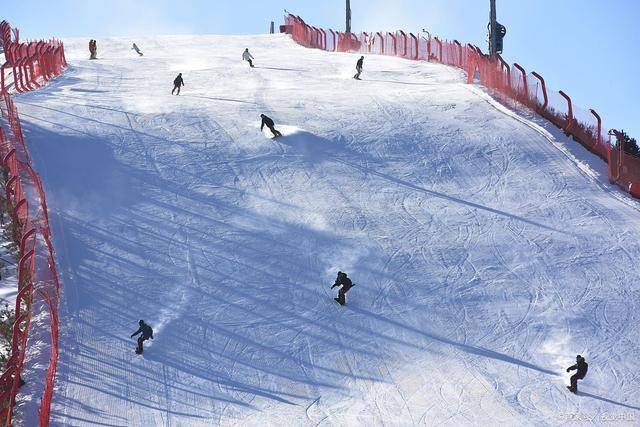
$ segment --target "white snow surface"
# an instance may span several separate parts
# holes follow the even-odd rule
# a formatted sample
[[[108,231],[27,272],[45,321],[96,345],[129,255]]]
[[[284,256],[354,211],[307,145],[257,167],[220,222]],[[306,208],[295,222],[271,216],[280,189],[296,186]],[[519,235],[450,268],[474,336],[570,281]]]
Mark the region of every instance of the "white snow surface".
[[[192,425],[559,425],[585,419],[595,425],[612,415],[631,425],[640,422],[639,336],[640,206],[607,183],[602,162],[540,120],[533,120],[496,102],[479,89],[465,84],[461,71],[440,65],[367,55],[362,82],[351,79],[358,55],[329,53],[297,47],[286,35],[270,36],[175,36],[98,40],[98,61],[88,61],[88,39],[65,40],[70,69],[42,90],[16,97],[30,151],[46,188],[62,285],[60,360],[52,417],[52,425],[167,426]],[[591,368],[576,397],[565,388],[576,353],[585,356]],[[338,270],[346,271],[357,285],[347,294],[347,307],[337,306],[331,286]],[[156,331],[143,356],[135,356],[132,334],[142,318]],[[259,129],[259,113],[270,115],[286,136],[275,141]],[[171,96],[172,80],[181,71],[186,84],[180,96]],[[254,70],[240,59],[246,46],[256,58]],[[21,416],[26,426],[35,420],[25,405]],[[135,41],[145,56],[130,50]]]

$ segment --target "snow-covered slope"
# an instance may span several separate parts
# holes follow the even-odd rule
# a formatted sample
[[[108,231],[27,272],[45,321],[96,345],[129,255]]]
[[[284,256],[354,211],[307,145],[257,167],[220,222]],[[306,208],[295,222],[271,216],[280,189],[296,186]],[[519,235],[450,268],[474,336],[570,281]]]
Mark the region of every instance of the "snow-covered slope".
[[[52,421],[57,425],[506,425],[562,424],[571,416],[621,415],[640,420],[640,382],[638,378],[640,214],[637,203],[622,196],[571,154],[582,149],[510,112],[466,84],[458,71],[443,66],[383,57],[367,56],[362,82],[351,80],[357,56],[306,50],[281,35],[245,37],[169,37],[99,40],[99,61],[88,61],[87,40],[65,40],[72,68],[43,90],[17,97],[32,154],[45,183],[63,285],[61,360]],[[578,396],[568,393],[566,369],[580,352],[591,366]],[[347,307],[338,307],[329,288],[338,270],[346,271],[357,285],[347,296]],[[154,327],[155,337],[142,356],[134,355],[135,340],[129,338],[142,318]],[[272,116],[286,137],[274,141],[259,132],[259,113]],[[181,71],[186,83],[181,96],[171,96],[172,80]],[[255,70],[239,60],[245,46],[257,57]],[[129,48],[134,40],[146,55],[140,58]]]

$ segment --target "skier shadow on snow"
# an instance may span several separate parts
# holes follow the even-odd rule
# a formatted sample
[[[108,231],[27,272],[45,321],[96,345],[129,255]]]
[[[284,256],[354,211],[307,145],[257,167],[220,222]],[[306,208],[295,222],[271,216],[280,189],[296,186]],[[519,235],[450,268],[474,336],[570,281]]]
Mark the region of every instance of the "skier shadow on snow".
[[[72,88],[68,89],[72,92],[87,93],[110,93],[109,91],[101,90],[84,89],[80,88]]]
[[[351,155],[350,149],[343,144],[327,139],[306,131],[298,130],[293,132],[274,139],[277,143],[290,148],[285,150],[285,155],[289,156],[298,157],[310,163],[319,163],[336,159],[341,155]]]
[[[620,402],[614,401],[610,399],[598,396],[588,393],[582,391],[578,391],[576,395],[581,396],[589,397],[593,399],[601,401],[626,408],[640,411],[640,407],[639,406],[635,406]]]
[[[234,99],[229,98],[213,97],[204,96],[200,95],[187,94],[183,94],[182,93],[181,98],[195,98],[208,100],[222,102],[239,103],[246,104],[257,105],[257,103],[253,102]]]
[[[558,373],[508,355],[481,347],[460,343],[447,338],[423,331],[412,326],[402,324],[402,323],[375,313],[370,312],[355,306],[352,310],[364,316],[372,318],[380,322],[386,323],[424,337],[428,339],[461,349],[467,353],[502,361],[508,363],[517,365],[543,373],[549,375],[558,376]]]
[[[403,187],[417,191],[424,194],[499,216],[519,221],[545,230],[567,235],[573,235],[573,233],[562,230],[504,211],[433,190],[427,189],[413,183],[379,171],[381,168],[374,169],[370,167],[355,163],[351,159],[364,157],[362,153],[354,153],[343,143],[338,143],[305,131],[297,131],[276,139],[277,143],[291,147],[285,154],[296,155],[306,158],[310,163],[319,163],[325,161],[332,161],[340,163],[361,171],[366,174],[374,176]],[[367,159],[366,165],[375,164],[384,166],[383,161]]]
[[[567,231],[557,229],[547,225],[501,210],[442,193],[437,191],[424,188],[410,182],[392,176],[367,167],[363,166],[341,159],[334,159],[337,161],[360,170],[365,173],[373,175],[404,187],[409,188],[428,195],[469,207],[478,210],[526,223],[545,230],[567,235],[575,236],[575,234]]]
[[[388,84],[397,84],[413,86],[435,86],[438,84],[430,83],[408,82],[399,81],[395,80],[387,80],[373,79],[367,78],[363,80],[365,80],[368,82],[376,82]]]
[[[260,69],[264,69],[280,71],[302,72],[308,72],[309,70],[296,69],[284,68],[268,67],[260,66],[256,66],[253,68]]]

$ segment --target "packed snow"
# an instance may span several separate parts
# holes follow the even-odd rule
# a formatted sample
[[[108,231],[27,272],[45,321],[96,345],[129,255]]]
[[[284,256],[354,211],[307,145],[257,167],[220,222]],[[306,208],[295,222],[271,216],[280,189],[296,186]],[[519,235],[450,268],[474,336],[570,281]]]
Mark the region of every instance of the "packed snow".
[[[600,161],[542,121],[495,101],[479,88],[465,84],[462,72],[443,65],[366,55],[362,81],[352,80],[358,55],[322,52],[299,47],[286,36],[176,36],[98,40],[98,60],[89,61],[88,39],[65,40],[70,69],[41,90],[16,97],[30,151],[46,188],[63,290],[59,371],[51,424],[128,426],[175,425],[556,425],[587,419],[594,424],[611,417],[629,424],[640,423],[640,381],[638,377],[640,274],[640,205],[608,184]],[[585,356],[590,368],[576,395],[569,393],[567,367],[574,364],[576,353]],[[331,286],[339,269],[357,284],[347,295],[347,306],[338,306]],[[135,355],[133,334],[142,318],[154,328],[155,340],[146,342],[144,355]],[[284,137],[274,140],[259,128],[261,112],[273,118]],[[22,401],[17,409],[24,425],[32,425],[37,401]],[[172,80],[181,71],[186,84],[180,96],[171,96]],[[255,70],[240,59],[247,46],[255,59]],[[141,57],[130,48],[135,41],[145,56]]]

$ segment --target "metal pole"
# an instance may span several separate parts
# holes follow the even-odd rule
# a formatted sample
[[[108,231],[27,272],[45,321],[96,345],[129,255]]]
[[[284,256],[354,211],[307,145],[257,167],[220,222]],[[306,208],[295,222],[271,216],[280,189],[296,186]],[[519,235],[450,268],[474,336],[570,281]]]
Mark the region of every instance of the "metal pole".
[[[271,21],[270,26],[270,34],[274,34],[275,32],[275,25],[274,21]]]
[[[351,11],[350,0],[346,0],[346,33],[351,33]]]
[[[490,0],[490,11],[489,34],[489,52],[491,56],[495,56],[497,53],[497,29],[496,6],[496,0]]]

